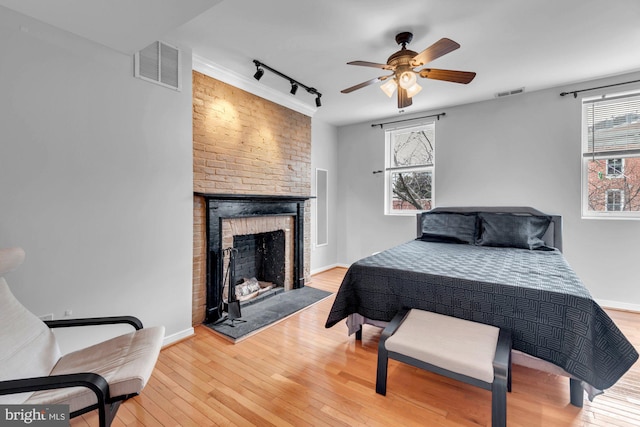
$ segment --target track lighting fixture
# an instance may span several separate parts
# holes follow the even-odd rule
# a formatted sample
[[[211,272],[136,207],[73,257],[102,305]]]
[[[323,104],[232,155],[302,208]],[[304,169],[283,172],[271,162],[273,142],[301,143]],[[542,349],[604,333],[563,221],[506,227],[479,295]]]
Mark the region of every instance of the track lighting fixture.
[[[264,69],[268,70],[281,77],[289,81],[291,85],[290,94],[296,95],[299,87],[301,87],[307,91],[308,93],[316,96],[315,103],[317,107],[321,106],[321,99],[322,94],[312,87],[309,87],[282,73],[257,60],[253,60],[257,70],[253,77],[257,80],[260,80],[264,73]]]
[[[258,67],[256,73],[254,74],[254,78],[259,81],[263,75],[264,74],[264,70],[263,69]]]

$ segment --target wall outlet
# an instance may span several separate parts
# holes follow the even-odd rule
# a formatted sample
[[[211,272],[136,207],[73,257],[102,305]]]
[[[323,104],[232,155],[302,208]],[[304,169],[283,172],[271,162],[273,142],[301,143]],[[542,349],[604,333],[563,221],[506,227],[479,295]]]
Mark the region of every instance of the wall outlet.
[[[68,317],[72,316],[72,310],[70,309],[66,309],[64,313],[64,317]]]
[[[47,320],[53,320],[53,313],[49,313],[51,314],[47,314],[39,316],[40,319],[44,321]]]

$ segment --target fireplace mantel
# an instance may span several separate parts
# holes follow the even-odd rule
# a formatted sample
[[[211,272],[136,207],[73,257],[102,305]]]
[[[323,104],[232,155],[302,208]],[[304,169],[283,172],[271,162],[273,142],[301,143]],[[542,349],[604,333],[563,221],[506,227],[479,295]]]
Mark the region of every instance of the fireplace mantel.
[[[240,201],[244,200],[249,201],[253,200],[258,201],[265,201],[267,202],[271,201],[275,202],[282,201],[291,201],[295,202],[300,201],[305,201],[316,197],[312,196],[279,195],[264,195],[242,194],[228,194],[210,193],[194,192],[194,195],[205,198],[205,200],[233,200]]]
[[[224,194],[194,192],[194,196],[203,197],[206,205],[206,231],[207,275],[206,281],[207,295],[206,322],[216,321],[218,316],[217,309],[220,303],[219,290],[223,279],[222,232],[222,220],[234,218],[285,215],[294,217],[294,263],[293,288],[299,288],[304,287],[304,220],[305,202],[313,197],[309,196],[279,195]]]

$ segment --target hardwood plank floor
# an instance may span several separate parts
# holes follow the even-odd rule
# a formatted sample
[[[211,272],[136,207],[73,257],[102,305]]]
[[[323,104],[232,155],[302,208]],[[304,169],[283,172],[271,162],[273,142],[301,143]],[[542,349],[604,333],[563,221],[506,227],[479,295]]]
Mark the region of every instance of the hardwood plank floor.
[[[490,426],[490,392],[431,374],[390,360],[387,397],[375,394],[377,348],[381,329],[365,326],[361,344],[348,335],[344,321],[328,330],[324,325],[333,300],[333,296],[235,345],[219,337],[205,327],[197,326],[195,336],[162,350],[154,373],[141,395],[124,403],[119,410],[114,426],[437,426]],[[507,396],[509,427],[526,426],[640,426],[640,367],[637,363],[616,385],[590,403],[587,399],[582,409],[570,406],[568,379],[514,365],[513,370],[513,392]],[[636,348],[640,348],[640,313],[606,310]],[[337,268],[313,276],[309,285],[332,292],[337,291],[346,270]],[[71,426],[97,426],[97,417],[94,413],[72,420]]]

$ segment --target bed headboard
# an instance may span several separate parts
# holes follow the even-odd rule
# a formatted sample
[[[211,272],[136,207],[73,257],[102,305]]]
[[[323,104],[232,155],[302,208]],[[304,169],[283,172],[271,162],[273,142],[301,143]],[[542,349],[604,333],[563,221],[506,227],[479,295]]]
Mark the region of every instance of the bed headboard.
[[[437,207],[428,212],[444,211],[449,212],[480,212],[503,213],[511,213],[525,215],[546,215],[551,217],[551,223],[546,233],[542,238],[547,245],[556,248],[562,252],[563,251],[562,242],[562,217],[558,215],[552,215],[546,214],[536,209],[529,207],[514,207],[492,206],[487,207],[465,206],[459,206],[455,207]],[[422,218],[423,212],[417,214],[417,237],[422,237]]]

